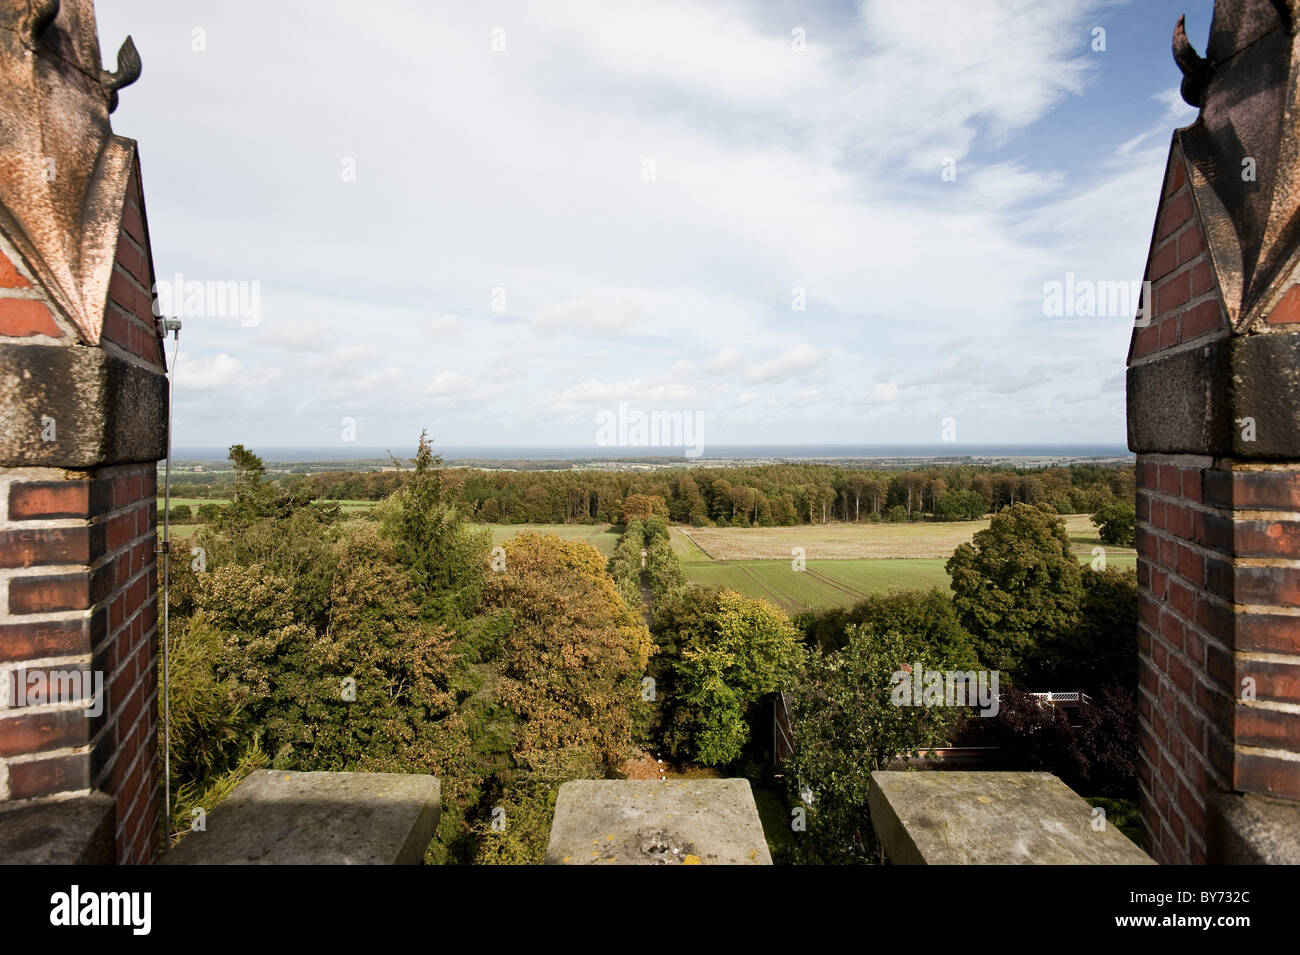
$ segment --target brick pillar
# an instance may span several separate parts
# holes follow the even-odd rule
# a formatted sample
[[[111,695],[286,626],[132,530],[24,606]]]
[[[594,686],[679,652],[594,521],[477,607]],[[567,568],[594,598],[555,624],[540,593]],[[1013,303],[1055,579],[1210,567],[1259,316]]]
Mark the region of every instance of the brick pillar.
[[[1144,848],[1161,863],[1300,862],[1300,323],[1300,247],[1295,228],[1295,91],[1296,33],[1266,0],[1218,0],[1206,60],[1183,58],[1185,98],[1203,110],[1196,123],[1174,134],[1147,263],[1149,311],[1139,316],[1128,359],[1128,444],[1138,455],[1137,483],[1141,749],[1140,788]]]
[[[26,0],[0,0],[0,80],[20,93],[0,99],[0,265],[0,380],[5,381],[0,442],[0,827],[44,809],[43,822],[71,820],[81,800],[104,808],[106,822],[95,825],[95,838],[111,837],[111,856],[123,864],[154,859],[160,843],[157,689],[156,463],[165,453],[167,384],[152,300],[153,270],[135,143],[114,135],[107,120],[122,82],[102,77],[92,8],[88,0],[64,0],[53,23],[39,23]],[[133,47],[118,54],[118,75],[129,80]]]

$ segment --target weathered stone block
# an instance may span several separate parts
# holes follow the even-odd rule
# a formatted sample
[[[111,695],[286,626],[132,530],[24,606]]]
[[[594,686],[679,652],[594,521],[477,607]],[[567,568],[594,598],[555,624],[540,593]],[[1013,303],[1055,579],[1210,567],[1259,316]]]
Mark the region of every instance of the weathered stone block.
[[[1291,800],[1277,799],[1259,795],[1219,792],[1210,797],[1207,824],[1208,861],[1212,864],[1300,864],[1300,805]]]
[[[103,349],[81,346],[3,345],[0,353],[0,467],[56,466],[66,468],[87,468],[117,464],[160,460],[166,454],[167,382],[165,376],[111,355]]]
[[[771,865],[771,858],[750,785],[745,779],[695,779],[658,781],[622,780],[582,780],[565,783],[560,788],[545,864],[706,865]]]
[[[0,865],[112,865],[114,860],[115,801],[105,793],[93,792],[85,797],[54,800],[0,812]]]
[[[895,864],[1154,864],[1153,860],[1112,825],[1094,828],[1093,808],[1052,774],[1023,772],[916,772],[874,771],[868,800],[873,826],[889,861]]]
[[[420,864],[440,818],[440,783],[435,777],[422,775],[343,772],[294,772],[263,770],[254,772],[238,786],[233,794],[208,815],[205,831],[190,833],[162,859],[164,864],[381,864]]]

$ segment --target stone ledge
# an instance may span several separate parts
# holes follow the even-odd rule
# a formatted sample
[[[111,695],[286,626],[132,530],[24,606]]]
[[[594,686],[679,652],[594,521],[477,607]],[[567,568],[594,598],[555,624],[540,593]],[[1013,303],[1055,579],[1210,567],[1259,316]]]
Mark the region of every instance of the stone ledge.
[[[420,864],[440,818],[440,783],[433,776],[379,773],[257,771],[246,778],[228,799],[207,814],[206,831],[190,833],[162,859],[164,864],[278,864],[283,865],[380,864]]]
[[[1217,792],[1210,797],[1207,818],[1207,855],[1209,864],[1273,864],[1300,865],[1300,802],[1251,794]]]
[[[1128,446],[1135,453],[1230,455],[1245,460],[1293,460],[1300,457],[1300,333],[1236,335],[1209,341],[1199,347],[1153,356],[1127,369]],[[1254,440],[1245,441],[1239,421],[1247,416],[1255,421]]]
[[[46,800],[36,804],[0,811],[0,865],[112,865],[115,860],[114,834],[116,813],[114,800],[106,794],[96,791],[86,796],[68,799]]]
[[[161,460],[166,454],[167,376],[128,362],[97,347],[0,344],[0,381],[6,382],[0,401],[0,466],[82,468]],[[55,441],[42,439],[42,418],[55,420]]]
[[[579,780],[565,783],[560,787],[545,864],[704,865],[771,865],[770,854],[750,785],[745,779],[680,780]]]
[[[890,863],[912,865],[955,864],[1155,864],[1153,860],[1110,824],[1098,832],[1092,828],[1092,807],[1052,774],[1023,772],[937,772],[874,771],[868,801],[873,826]]]

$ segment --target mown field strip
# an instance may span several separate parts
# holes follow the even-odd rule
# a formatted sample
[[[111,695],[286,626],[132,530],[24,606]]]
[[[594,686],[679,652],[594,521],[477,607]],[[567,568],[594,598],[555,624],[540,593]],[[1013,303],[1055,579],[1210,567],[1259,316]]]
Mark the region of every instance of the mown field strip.
[[[674,547],[681,560],[790,560],[798,547],[806,559],[830,560],[864,558],[947,558],[959,544],[970,541],[974,534],[988,526],[989,518],[974,521],[901,523],[895,524],[843,523],[766,528],[673,528]],[[1092,547],[1100,545],[1096,530],[1088,515],[1069,515],[1064,518],[1073,552],[1090,555]],[[1131,548],[1106,547],[1108,555],[1136,554]]]

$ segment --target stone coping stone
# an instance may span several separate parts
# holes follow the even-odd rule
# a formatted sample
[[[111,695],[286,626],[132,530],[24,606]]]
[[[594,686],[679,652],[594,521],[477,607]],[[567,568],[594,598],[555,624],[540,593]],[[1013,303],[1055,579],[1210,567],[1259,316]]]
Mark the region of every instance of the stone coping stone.
[[[1300,865],[1300,802],[1254,794],[1216,792],[1210,796],[1208,816],[1207,853],[1210,864]]]
[[[771,857],[749,781],[742,779],[687,779],[683,780],[582,780],[566,782],[559,790],[545,863],[550,864],[656,865],[772,865]]]
[[[208,813],[205,831],[189,832],[162,860],[164,864],[278,864],[283,865],[420,864],[440,817],[440,782],[435,776],[350,772],[297,772],[258,770],[243,781],[227,799]]]
[[[0,812],[0,865],[112,865],[115,860],[115,800],[104,793],[96,791],[80,797],[49,799]]]
[[[872,823],[889,861],[895,864],[1121,864],[1155,864],[1151,858],[1110,823],[1094,830],[1093,807],[1052,774],[1027,772],[917,771],[874,771],[868,800]]]

